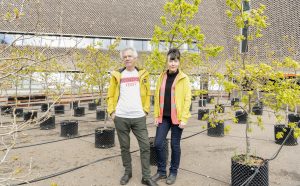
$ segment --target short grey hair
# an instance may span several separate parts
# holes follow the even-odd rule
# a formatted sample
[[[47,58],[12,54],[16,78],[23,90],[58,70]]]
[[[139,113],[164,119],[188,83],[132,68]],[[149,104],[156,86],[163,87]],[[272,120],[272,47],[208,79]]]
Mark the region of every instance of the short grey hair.
[[[120,51],[120,56],[122,60],[123,58],[123,53],[126,51],[131,50],[133,54],[133,57],[136,58],[138,57],[138,54],[135,48],[133,47],[127,47],[125,48]]]

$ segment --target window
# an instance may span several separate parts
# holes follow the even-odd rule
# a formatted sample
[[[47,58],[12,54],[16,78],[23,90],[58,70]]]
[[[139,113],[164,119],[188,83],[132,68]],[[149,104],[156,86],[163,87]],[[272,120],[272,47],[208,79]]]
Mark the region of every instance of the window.
[[[59,47],[59,37],[53,36],[42,36],[41,39],[41,46],[46,47]]]
[[[143,51],[151,51],[151,45],[150,41],[142,41],[143,49]]]
[[[90,45],[93,45],[94,41],[94,39],[90,38],[76,38],[77,42],[77,48],[85,48]]]
[[[133,47],[138,51],[143,51],[143,42],[139,40],[134,40],[133,43]]]
[[[97,48],[108,49],[108,48],[111,44],[111,39],[94,39],[94,44],[95,48]]]
[[[36,46],[41,46],[41,37],[33,35],[24,35],[23,38],[23,45]]]
[[[160,42],[159,45],[159,51],[167,51],[168,49],[167,43],[163,42]]]

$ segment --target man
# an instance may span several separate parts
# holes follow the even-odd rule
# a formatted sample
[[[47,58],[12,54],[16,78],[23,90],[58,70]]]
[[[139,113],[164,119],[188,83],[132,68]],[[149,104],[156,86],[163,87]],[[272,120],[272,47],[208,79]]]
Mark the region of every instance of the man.
[[[130,149],[130,133],[131,129],[137,139],[139,144],[142,170],[142,184],[153,186],[157,185],[150,177],[150,147],[147,128],[146,125],[146,116],[150,110],[150,90],[149,73],[145,70],[137,68],[136,63],[138,55],[134,48],[125,48],[119,53],[124,64],[124,67],[111,73],[110,85],[108,91],[107,99],[108,103],[108,108],[107,110],[114,122],[117,132],[120,145],[123,165],[125,169],[125,172],[120,181],[121,186],[127,184],[132,176],[132,169]]]

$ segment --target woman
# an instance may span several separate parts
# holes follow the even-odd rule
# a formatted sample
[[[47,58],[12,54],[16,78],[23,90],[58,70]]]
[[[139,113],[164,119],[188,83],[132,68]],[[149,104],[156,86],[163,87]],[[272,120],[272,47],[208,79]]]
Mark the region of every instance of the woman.
[[[159,78],[156,86],[155,97],[154,111],[156,130],[155,145],[157,156],[157,163],[158,169],[156,174],[152,176],[152,180],[156,181],[167,178],[166,181],[166,183],[170,185],[175,183],[180,161],[181,151],[180,147],[180,143],[182,132],[185,126],[190,115],[189,109],[191,102],[191,93],[190,82],[188,76],[182,72],[179,68],[180,62],[180,51],[177,49],[169,49],[167,56],[167,62],[168,70],[162,73]],[[166,168],[166,159],[164,147],[164,143],[167,135],[171,128],[171,150],[172,148],[170,171],[169,176],[167,177]]]

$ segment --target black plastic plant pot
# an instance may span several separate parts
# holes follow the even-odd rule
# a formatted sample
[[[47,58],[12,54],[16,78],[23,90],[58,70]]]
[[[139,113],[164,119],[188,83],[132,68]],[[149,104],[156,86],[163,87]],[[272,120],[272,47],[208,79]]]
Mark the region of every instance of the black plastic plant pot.
[[[101,121],[105,120],[105,111],[106,110],[98,109],[96,111],[96,118],[97,120],[101,120]]]
[[[23,117],[23,108],[15,108],[15,110],[14,112],[13,110],[11,115],[13,118],[13,112],[15,113],[16,117]]]
[[[288,114],[288,118],[289,122],[296,122],[296,124],[299,120],[300,122],[300,115],[298,114]]]
[[[24,121],[33,120],[35,118],[37,118],[37,111],[27,111],[29,112],[24,112],[23,116],[24,120]]]
[[[224,135],[224,122],[219,122],[215,124],[215,127],[212,126],[210,122],[207,122],[207,126],[208,130],[207,131],[207,135],[213,137],[223,137]]]
[[[115,128],[111,127],[103,128],[105,127],[100,127],[95,129],[95,147],[98,148],[110,148],[115,146]]]
[[[199,107],[205,107],[206,105],[206,99],[200,99],[198,103],[199,105]]]
[[[12,111],[12,106],[1,106],[1,113],[6,114],[10,114]]]
[[[55,116],[53,116],[55,115],[51,116],[42,122],[40,124],[40,128],[41,130],[45,130],[54,129],[55,127]]]
[[[95,103],[88,103],[88,110],[96,110],[97,108],[97,104]]]
[[[78,121],[74,120],[63,120],[65,121],[61,121],[60,126],[61,124],[61,136],[64,137],[69,137],[76,136],[78,133]]]
[[[70,102],[70,109],[74,109],[78,107],[79,102],[77,101],[72,101],[74,102]]]
[[[215,104],[215,109],[216,109],[218,113],[224,113],[225,111],[225,106],[222,104],[217,104],[216,106]]]
[[[274,129],[275,143],[281,145],[284,141],[285,139],[288,138],[284,144],[284,145],[289,146],[294,146],[298,144],[297,142],[297,138],[294,137],[294,129],[293,129],[282,124],[278,125],[274,125]],[[278,138],[276,137],[278,133],[282,133],[283,134],[282,138]],[[292,130],[290,135],[289,136],[288,135],[290,131],[291,130]],[[287,136],[289,137],[287,138],[287,137]]]
[[[55,104],[54,109],[55,114],[64,114],[64,105],[56,105]]]
[[[249,157],[253,159],[253,161],[249,160],[252,162],[259,162],[263,164],[261,165],[262,164],[253,165],[243,164],[240,159],[243,159],[245,155],[239,155],[231,158],[231,186],[240,186],[244,184],[250,186],[269,186],[269,169],[268,162],[264,162],[263,158],[252,156]],[[248,179],[252,179],[250,177],[255,174],[255,172],[258,168],[258,172],[253,178],[250,182],[245,183]]]
[[[248,114],[244,111],[238,110],[240,111],[236,111],[235,113],[235,117],[238,121],[238,123],[242,124],[246,124],[247,120],[248,116],[247,118]]]
[[[48,104],[47,103],[43,103],[42,105],[41,103],[41,110],[42,112],[46,112],[48,109]]]
[[[231,106],[233,106],[239,103],[240,101],[240,99],[238,98],[232,98],[231,102]]]
[[[74,109],[74,116],[76,117],[80,117],[85,115],[85,107],[77,107],[75,108]]]
[[[154,142],[155,144],[155,137],[149,137],[150,149],[150,165],[155,166],[157,165],[157,155],[155,146]],[[168,161],[169,149],[168,147],[169,141],[166,139],[164,142],[164,153],[166,161],[167,163]]]
[[[202,120],[202,119],[206,113],[208,116],[209,112],[209,109],[198,109],[198,120]]]
[[[263,113],[263,108],[262,104],[257,103],[253,106],[252,111],[255,115],[262,115]]]

